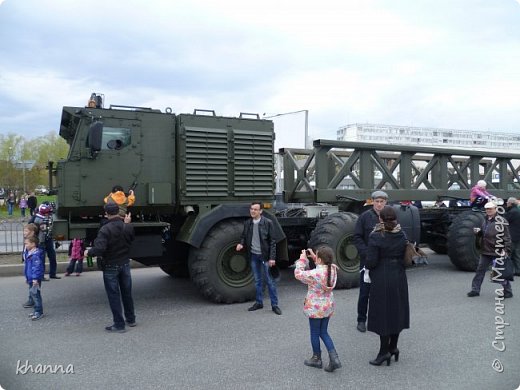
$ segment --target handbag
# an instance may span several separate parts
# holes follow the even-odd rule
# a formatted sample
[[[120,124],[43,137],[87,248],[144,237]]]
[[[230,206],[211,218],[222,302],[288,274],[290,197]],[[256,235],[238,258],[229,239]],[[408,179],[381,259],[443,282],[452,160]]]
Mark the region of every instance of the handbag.
[[[405,267],[410,267],[417,264],[428,264],[427,259],[427,255],[419,248],[413,243],[407,240],[406,243],[404,258],[404,263]]]
[[[413,265],[413,258],[418,255],[415,248],[415,245],[409,241],[407,241],[406,244],[404,258],[404,266],[409,267]]]
[[[504,281],[514,281],[514,267],[510,255],[505,257],[499,258],[494,259],[492,263],[491,277],[491,281],[495,283],[500,283]]]

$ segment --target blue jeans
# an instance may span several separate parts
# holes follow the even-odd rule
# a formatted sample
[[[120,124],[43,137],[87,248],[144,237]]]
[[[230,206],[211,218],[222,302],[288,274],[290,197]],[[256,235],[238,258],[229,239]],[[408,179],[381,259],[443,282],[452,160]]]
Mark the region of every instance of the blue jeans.
[[[75,268],[77,273],[82,273],[83,269],[83,259],[71,259],[68,266],[66,270],[67,273],[71,274],[73,273]],[[76,265],[77,263],[77,267]]]
[[[134,304],[131,293],[132,283],[129,263],[122,265],[107,265],[103,273],[104,284],[110,306],[113,316],[113,323],[116,328],[120,329],[125,328],[125,317],[127,322],[135,322]],[[124,318],[123,315],[123,308],[122,310],[121,301],[124,308]]]
[[[359,294],[357,310],[358,312],[357,322],[366,322],[367,318],[368,303],[369,299],[371,283],[364,283],[364,271],[360,271]]]
[[[312,349],[314,354],[321,354],[320,342],[320,338],[321,338],[328,352],[335,349],[335,348],[332,340],[328,333],[328,329],[329,317],[324,318],[309,318],[310,332],[310,337]]]
[[[41,293],[40,288],[41,288],[41,284],[42,283],[38,282],[38,288],[34,290],[32,283],[29,286],[29,297],[28,302],[30,303],[34,303],[34,313],[44,314],[43,313],[43,309]]]
[[[268,272],[269,266],[267,262],[263,260],[261,255],[251,253],[251,266],[253,273],[255,281],[256,293],[256,302],[259,304],[263,304],[263,296],[264,284],[263,282],[265,277],[268,288],[271,306],[278,306],[278,301],[276,287],[275,283]]]
[[[7,202],[8,214],[10,217],[13,213],[13,210],[14,204],[10,203],[11,202]]]
[[[54,246],[54,242],[52,238],[48,239],[47,239],[42,243],[40,243],[40,248],[46,253],[49,260],[49,275],[52,276],[56,276],[57,269],[56,254],[55,248]],[[45,271],[45,260],[44,262],[44,273]]]

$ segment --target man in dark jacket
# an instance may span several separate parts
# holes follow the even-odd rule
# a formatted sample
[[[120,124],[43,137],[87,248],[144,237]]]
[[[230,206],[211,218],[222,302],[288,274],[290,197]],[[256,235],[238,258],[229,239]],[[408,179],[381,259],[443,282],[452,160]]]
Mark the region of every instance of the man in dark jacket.
[[[507,220],[500,215],[497,215],[497,206],[492,202],[488,202],[485,206],[486,218],[481,228],[474,228],[475,234],[481,237],[481,254],[475,275],[472,281],[472,286],[471,291],[467,293],[468,297],[480,296],[480,289],[486,272],[494,260],[500,256],[503,251],[505,255],[511,255],[511,242]],[[509,298],[513,297],[511,285],[509,280],[502,281],[504,298]]]
[[[31,192],[31,193],[27,200],[27,205],[29,209],[31,217],[32,216],[34,216],[36,211],[37,203],[37,199],[34,192]]]
[[[361,214],[356,223],[354,234],[354,243],[358,251],[360,258],[360,285],[357,309],[358,313],[357,318],[357,329],[361,332],[366,332],[366,325],[368,305],[370,290],[370,283],[364,283],[365,268],[367,257],[367,253],[369,237],[374,228],[379,221],[379,213],[385,206],[389,196],[383,191],[378,190],[373,192],[371,196],[373,207]]]
[[[269,267],[274,267],[276,264],[275,260],[276,254],[276,241],[273,236],[273,226],[270,220],[262,216],[262,204],[259,202],[252,202],[250,206],[250,213],[251,219],[246,220],[240,242],[236,247],[237,252],[245,248],[250,259],[255,280],[256,294],[255,304],[247,310],[254,311],[263,308],[263,303],[264,277],[267,284],[272,307],[272,311],[278,315],[282,314],[281,310],[278,306],[278,300],[275,282],[269,272]]]
[[[118,216],[119,208],[117,204],[113,203],[108,203],[104,207],[108,221],[101,227],[95,240],[93,247],[85,251],[85,257],[94,256],[102,257],[105,263],[103,270],[103,274],[104,284],[110,306],[113,316],[113,324],[104,328],[108,331],[116,332],[120,333],[125,332],[125,317],[127,324],[131,327],[136,326],[134,309],[134,305],[131,293],[132,282],[131,278],[129,254],[131,244],[134,238],[134,231],[132,226],[130,213],[125,216],[124,221]],[[124,318],[121,304],[121,300],[124,308]]]
[[[520,210],[518,207],[518,201],[515,197],[510,197],[507,202],[506,212],[504,216],[509,223],[509,230],[511,238],[512,246],[511,259],[514,267],[514,271],[516,276],[520,276]]]

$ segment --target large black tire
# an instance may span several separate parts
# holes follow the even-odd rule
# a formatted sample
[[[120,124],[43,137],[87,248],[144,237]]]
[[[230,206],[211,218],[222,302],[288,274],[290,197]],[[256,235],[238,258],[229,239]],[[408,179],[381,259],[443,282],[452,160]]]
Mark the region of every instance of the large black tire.
[[[202,294],[212,301],[219,303],[230,303],[241,302],[254,299],[255,293],[254,277],[245,251],[236,252],[235,247],[239,243],[243,228],[243,220],[229,220],[219,223],[209,231],[200,248],[191,249],[189,257],[189,264],[190,276]]]
[[[358,216],[355,214],[347,212],[338,212],[330,215],[318,222],[315,228],[311,233],[308,245],[314,249],[324,245],[332,248],[335,254],[335,258],[334,262],[338,267],[338,276],[336,288],[351,288],[359,286],[359,259],[358,252],[354,244],[353,237],[355,226]]]
[[[459,214],[450,225],[448,233],[448,255],[452,263],[459,269],[465,271],[475,271],[479,261],[480,253],[479,242],[473,230],[476,227],[481,227],[484,221],[484,215],[479,211],[473,211],[469,210]]]

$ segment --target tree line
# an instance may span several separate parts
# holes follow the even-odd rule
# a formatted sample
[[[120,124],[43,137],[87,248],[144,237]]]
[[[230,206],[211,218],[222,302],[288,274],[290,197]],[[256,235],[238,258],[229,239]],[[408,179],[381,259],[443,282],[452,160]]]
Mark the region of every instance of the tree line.
[[[48,134],[34,139],[27,139],[23,136],[12,133],[5,135],[0,133],[0,188],[16,190],[22,190],[24,181],[23,161],[33,161],[35,162],[31,169],[25,169],[25,179],[26,191],[31,192],[38,184],[48,185],[48,172],[46,168],[49,161],[57,161],[67,157],[69,147],[65,140],[55,133],[49,132]]]

